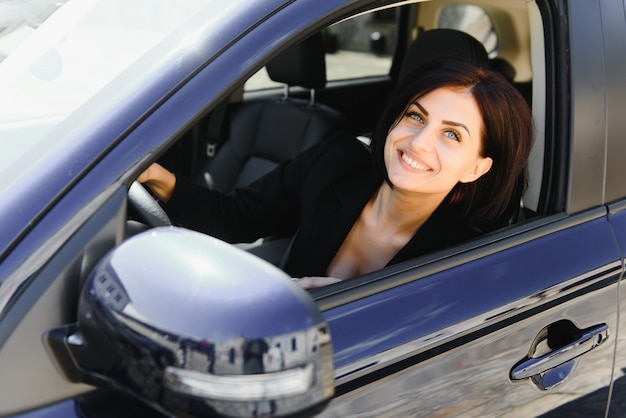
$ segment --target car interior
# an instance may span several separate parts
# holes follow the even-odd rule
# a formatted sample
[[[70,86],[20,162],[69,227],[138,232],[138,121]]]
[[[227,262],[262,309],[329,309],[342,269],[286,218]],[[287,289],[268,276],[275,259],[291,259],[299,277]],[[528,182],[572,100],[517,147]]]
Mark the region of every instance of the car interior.
[[[205,134],[206,159],[194,176],[197,182],[211,188],[225,192],[247,185],[281,163],[291,159],[304,150],[344,128],[346,124],[344,116],[338,111],[329,106],[315,101],[315,91],[326,86],[325,52],[322,34],[318,33],[283,53],[266,65],[267,73],[273,81],[283,84],[285,88],[283,96],[272,96],[243,102],[231,107],[228,100],[218,106],[209,117]],[[310,90],[310,99],[303,99],[289,96],[289,91],[292,86]]]
[[[542,15],[536,2],[507,2],[505,6],[493,0],[474,1],[470,4],[450,2],[444,0],[386,7],[338,22],[292,46],[269,62],[194,126],[158,160],[165,167],[204,186],[225,192],[244,186],[311,146],[328,138],[335,132],[345,130],[367,143],[383,103],[399,79],[421,64],[433,59],[444,57],[462,58],[498,71],[515,86],[533,109],[537,135],[529,167],[529,184],[518,214],[510,222],[514,225],[555,208],[545,197],[549,184],[549,165],[545,163],[545,62]],[[241,247],[279,266],[284,261],[291,237],[268,237],[253,243],[241,243]]]

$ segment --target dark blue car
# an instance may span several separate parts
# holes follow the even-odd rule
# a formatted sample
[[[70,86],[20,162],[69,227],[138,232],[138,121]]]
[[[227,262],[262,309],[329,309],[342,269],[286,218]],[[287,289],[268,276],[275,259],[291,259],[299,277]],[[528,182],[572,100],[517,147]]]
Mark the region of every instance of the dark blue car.
[[[458,1],[302,0],[151,0],[0,1],[0,416],[45,417],[229,416],[432,417],[625,416],[626,374],[624,255],[626,248],[626,118],[622,115],[626,96],[626,13],[624,0],[478,0]],[[209,187],[225,191],[244,185],[340,129],[367,140],[415,39],[440,28],[470,34],[483,44],[493,65],[529,100],[536,126],[536,140],[529,164],[529,187],[510,225],[467,242],[355,278],[305,292],[280,269],[291,237],[269,237],[254,243],[232,245],[170,224],[159,205],[134,179],[154,161]],[[456,52],[444,39],[433,49]]]

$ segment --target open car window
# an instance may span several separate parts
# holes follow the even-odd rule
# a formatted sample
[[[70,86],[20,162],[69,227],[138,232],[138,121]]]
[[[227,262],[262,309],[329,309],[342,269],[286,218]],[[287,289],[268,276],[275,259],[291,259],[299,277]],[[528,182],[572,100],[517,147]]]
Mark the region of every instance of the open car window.
[[[510,220],[512,225],[523,222],[539,214],[538,201],[542,188],[544,132],[545,92],[541,87],[545,81],[544,71],[543,38],[536,35],[530,39],[530,26],[543,24],[535,3],[520,2],[513,8],[432,1],[394,7],[363,14],[328,25],[319,32],[324,40],[326,77],[328,81],[324,87],[315,89],[313,96],[309,90],[295,87],[289,89],[288,96],[297,100],[310,101],[316,106],[332,108],[346,119],[345,129],[356,136],[363,137],[370,135],[382,106],[392,88],[393,69],[407,44],[420,34],[431,29],[448,28],[463,31],[473,36],[483,44],[495,66],[496,60],[506,62],[507,68],[499,67],[526,99],[533,109],[536,126],[536,152],[532,158],[529,193],[520,204],[520,213]],[[226,108],[226,121],[220,129],[226,138],[241,126],[230,119],[246,106],[266,100],[277,100],[283,97],[284,84],[270,80],[266,67],[262,67],[230,97],[230,103]],[[206,138],[211,135],[214,111],[188,132],[181,143],[195,144],[197,160],[190,161],[181,171],[186,172],[191,165],[202,172],[206,150]],[[206,174],[191,171],[191,177],[204,184],[221,181],[212,173],[206,183]],[[180,149],[175,149],[161,159],[170,165],[180,160]],[[244,248],[262,256],[264,249],[256,250],[254,245],[244,244]],[[254,163],[258,167],[270,165],[260,160]],[[274,257],[272,263],[277,264],[283,257]],[[400,25],[403,21],[409,22],[408,27]],[[450,249],[454,254],[459,249]],[[219,144],[228,148],[228,144]]]

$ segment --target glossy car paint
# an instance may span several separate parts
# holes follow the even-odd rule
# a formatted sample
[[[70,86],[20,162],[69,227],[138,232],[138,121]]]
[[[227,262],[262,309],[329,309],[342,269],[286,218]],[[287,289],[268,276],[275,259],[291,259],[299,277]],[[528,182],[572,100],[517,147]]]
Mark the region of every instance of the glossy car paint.
[[[486,247],[478,259],[353,303],[325,311],[333,336],[337,373],[338,395],[322,416],[361,416],[366,413],[382,417],[400,410],[407,414],[427,415],[431,414],[477,416],[496,414],[536,415],[564,401],[550,391],[540,391],[528,381],[511,383],[503,388],[504,374],[528,353],[532,342],[542,328],[562,318],[570,318],[580,329],[604,322],[614,331],[617,324],[617,284],[622,272],[620,257],[614,245],[614,238],[604,216],[557,231],[560,221],[544,228],[545,236],[502,251],[503,243],[492,244],[501,250],[493,254]],[[571,393],[562,397],[575,396],[578,384],[584,394],[591,380],[607,394],[611,378],[611,354],[615,344],[613,340],[583,357],[568,382]],[[355,321],[369,326],[354,327]],[[453,391],[444,391],[444,387],[454,387]],[[389,401],[381,404],[380,397]]]
[[[618,329],[616,333],[616,347],[614,363],[613,390],[613,396],[611,396],[609,408],[609,416],[614,417],[619,417],[626,414],[626,399],[624,395],[626,392],[626,351],[626,334],[622,329]],[[621,202],[610,206],[609,220],[615,232],[618,247],[622,261],[626,260],[626,203],[622,200]],[[626,304],[626,284],[623,279],[619,284],[619,323],[623,325],[625,320]]]

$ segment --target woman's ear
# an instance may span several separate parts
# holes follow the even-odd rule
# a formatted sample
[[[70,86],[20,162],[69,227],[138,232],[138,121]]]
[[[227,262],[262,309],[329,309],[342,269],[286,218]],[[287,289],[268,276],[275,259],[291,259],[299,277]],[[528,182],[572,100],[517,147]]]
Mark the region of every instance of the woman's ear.
[[[475,181],[490,170],[491,166],[492,168],[493,160],[489,157],[480,157],[477,161],[473,168],[464,175],[460,180],[461,183],[469,183]]]

